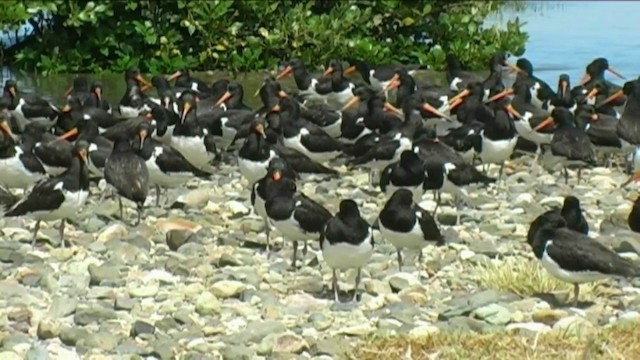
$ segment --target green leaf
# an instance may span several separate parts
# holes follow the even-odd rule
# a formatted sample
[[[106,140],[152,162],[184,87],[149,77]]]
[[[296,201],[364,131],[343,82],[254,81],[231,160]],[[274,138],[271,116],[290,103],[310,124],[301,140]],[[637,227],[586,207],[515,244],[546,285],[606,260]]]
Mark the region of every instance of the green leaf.
[[[415,22],[415,20],[413,18],[409,17],[405,17],[402,22],[404,26],[410,26],[414,24]]]

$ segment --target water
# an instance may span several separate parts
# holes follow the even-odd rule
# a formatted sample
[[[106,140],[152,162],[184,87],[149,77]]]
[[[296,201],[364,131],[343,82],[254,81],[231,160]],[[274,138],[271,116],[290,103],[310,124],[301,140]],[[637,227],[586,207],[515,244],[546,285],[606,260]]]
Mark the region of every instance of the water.
[[[527,23],[524,28],[529,34],[529,39],[524,56],[533,63],[536,75],[555,87],[559,73],[568,73],[574,85],[582,78],[586,65],[596,57],[608,57],[611,66],[629,79],[637,78],[639,70],[635,62],[640,56],[640,38],[633,35],[637,27],[635,18],[640,12],[640,2],[626,1],[527,1],[525,11],[505,10],[487,21],[491,24],[504,25],[508,19],[513,19],[517,16]],[[2,72],[2,82],[11,77],[16,77],[21,91],[28,92],[33,91],[58,103],[63,102],[63,93],[70,84],[75,75],[37,76],[27,76],[23,74],[12,74],[6,67]],[[99,75],[105,86],[104,96],[113,104],[117,104],[125,90],[123,74]],[[249,106],[256,106],[259,102],[252,95],[262,82],[266,72],[241,75],[237,78],[245,87],[245,100]],[[197,74],[208,82],[231,75],[220,72]],[[614,83],[622,84],[624,80],[609,76]],[[283,83],[284,88],[294,86],[290,79]]]

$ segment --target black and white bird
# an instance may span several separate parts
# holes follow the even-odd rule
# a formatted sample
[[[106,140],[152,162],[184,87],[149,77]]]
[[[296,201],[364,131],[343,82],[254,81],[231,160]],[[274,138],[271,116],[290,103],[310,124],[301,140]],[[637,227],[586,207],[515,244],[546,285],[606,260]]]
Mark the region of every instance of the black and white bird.
[[[179,100],[180,118],[180,122],[176,124],[171,137],[171,145],[195,166],[201,169],[207,168],[216,155],[216,146],[212,135],[205,129],[203,129],[197,118],[197,103],[199,98],[195,92],[189,90],[182,92]]]
[[[265,120],[259,117],[253,120],[251,132],[244,142],[238,153],[238,165],[240,173],[247,179],[249,184],[252,184],[264,177],[267,173],[267,169],[271,160],[277,157],[276,153],[271,147],[267,139],[265,132]]]
[[[13,132],[7,119],[0,119],[0,170],[0,185],[9,188],[20,188],[24,189],[28,188],[45,177],[46,175],[45,169],[35,155],[29,152],[25,152],[22,147],[18,145],[19,138]]]
[[[135,153],[144,159],[149,175],[149,179],[150,185],[154,185],[156,190],[156,206],[160,206],[161,189],[166,188],[173,188],[184,184],[195,177],[203,178],[207,178],[212,175],[197,168],[193,165],[180,153],[171,147],[149,137],[152,131],[150,122],[145,121],[140,123],[138,127],[138,135],[134,140],[132,145]]]
[[[567,108],[557,107],[552,112],[551,117],[539,124],[533,131],[537,131],[555,122],[557,126],[551,142],[550,151],[546,151],[542,157],[542,161],[547,167],[552,168],[559,164],[563,164],[565,183],[568,184],[568,166],[579,166],[578,173],[578,182],[580,181],[582,167],[586,165],[596,165],[596,159],[595,150],[588,135],[581,129],[577,128],[573,114]]]
[[[405,150],[400,157],[400,161],[389,165],[382,171],[380,181],[380,187],[388,199],[394,194],[397,189],[402,188],[412,191],[414,201],[419,202],[424,194],[425,180],[425,171],[423,163],[419,156],[411,150]]]
[[[131,139],[123,134],[114,141],[113,150],[106,160],[104,170],[104,177],[108,185],[114,188],[117,193],[120,213],[120,218],[123,219],[123,213],[122,196],[136,203],[137,207],[137,221],[134,225],[140,224],[143,208],[148,194],[149,178],[149,173],[144,159],[136,154],[131,147]]]
[[[355,282],[353,301],[357,301],[357,295],[361,277],[361,270],[369,261],[373,253],[374,241],[372,227],[361,216],[357,205],[351,198],[340,201],[339,210],[335,216],[331,218],[323,228],[320,237],[320,247],[325,261],[332,270],[332,285],[335,301],[339,302],[338,271],[356,268],[357,272]]]
[[[384,238],[396,247],[397,253],[399,271],[402,271],[402,249],[419,250],[419,261],[422,262],[423,258],[422,249],[430,242],[436,242],[437,245],[443,245],[445,241],[433,217],[426,211],[413,201],[413,196],[412,192],[406,189],[398,189],[386,203],[379,215],[378,220],[380,231]]]
[[[587,221],[583,214],[579,199],[573,196],[565,196],[562,207],[555,207],[543,214],[560,214],[565,220],[567,228],[583,234],[588,235],[589,230],[589,226]]]
[[[556,213],[544,213],[533,221],[528,231],[527,240],[536,257],[550,274],[558,279],[574,285],[574,300],[573,305],[577,307],[579,294],[579,284],[596,281],[614,276],[625,277],[640,277],[640,269],[637,265],[622,257],[596,240],[566,227],[567,223],[561,215]]]
[[[29,123],[34,122],[44,126],[48,129],[54,125],[59,114],[60,110],[49,101],[35,95],[24,95],[19,92],[17,83],[14,79],[10,79],[5,82],[3,96],[9,103],[8,108],[15,119],[19,129],[22,130]]]
[[[290,168],[286,161],[280,158],[274,158],[269,163],[267,169],[267,173],[259,180],[252,184],[251,198],[251,202],[254,212],[259,216],[263,218],[265,223],[266,243],[266,250],[269,255],[270,243],[270,235],[272,227],[269,223],[269,217],[266,210],[267,193],[267,189],[272,182],[277,182],[286,177],[295,181],[298,175],[294,170]]]
[[[26,192],[24,197],[8,209],[4,215],[8,217],[25,216],[33,217],[36,221],[32,243],[35,246],[41,221],[50,221],[61,220],[59,231],[62,247],[65,247],[64,236],[65,224],[67,219],[74,218],[85,204],[89,194],[89,175],[86,167],[88,143],[84,141],[78,141],[72,149],[73,157],[70,167],[61,175],[44,179],[34,185],[30,190]]]
[[[313,238],[318,239],[321,231],[327,222],[333,215],[320,204],[301,193],[297,192],[297,188],[294,180],[287,178],[283,178],[278,181],[271,183],[266,190],[267,200],[265,206],[266,212],[270,223],[283,235],[283,239],[293,241],[293,245],[292,268],[296,266],[298,242],[303,241],[304,243],[303,255],[306,255],[307,241]]]
[[[127,70],[124,75],[126,86],[126,90],[119,104],[119,111],[122,118],[133,118],[139,116],[142,112],[151,110],[149,106],[146,102],[146,97],[141,90],[145,86],[151,86],[146,79],[143,78],[138,68],[134,67]]]

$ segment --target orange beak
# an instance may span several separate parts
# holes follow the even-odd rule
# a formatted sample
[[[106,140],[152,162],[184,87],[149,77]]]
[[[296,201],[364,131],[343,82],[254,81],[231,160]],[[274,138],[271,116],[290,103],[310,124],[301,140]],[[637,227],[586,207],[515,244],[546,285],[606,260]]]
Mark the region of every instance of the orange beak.
[[[8,90],[12,97],[16,97],[16,91],[15,87],[10,87]]]
[[[422,108],[423,110],[438,116],[445,119],[449,119],[450,118],[446,115],[442,113],[426,102],[422,104]]]
[[[620,187],[624,187],[632,182],[640,180],[640,171],[639,171],[635,173],[632,176],[622,184],[621,183]]]
[[[402,111],[394,106],[387,102],[385,102],[383,106],[384,110],[392,113],[401,117],[405,116],[404,115]]]
[[[281,109],[279,104],[276,104],[276,105],[272,107],[271,112],[280,112],[281,110]]]
[[[78,131],[77,127],[70,130],[64,134],[58,137],[57,140],[66,140],[78,134]]]
[[[65,91],[64,96],[66,97],[70,95],[70,94],[73,90],[74,89],[72,85],[71,87],[70,87]]]
[[[598,94],[599,90],[597,88],[593,88],[587,95],[585,99],[586,100],[588,100],[594,97]]]
[[[619,78],[624,80],[626,78],[623,76],[617,71],[610,67],[606,69],[608,70],[607,71]]]
[[[384,89],[385,93],[387,91],[390,91],[399,87],[400,85],[400,81],[398,80],[392,80],[388,82]]]
[[[328,67],[323,73],[322,75],[323,77],[326,76],[330,75],[335,71],[333,67]]]
[[[153,85],[149,84],[146,84],[139,90],[143,93],[151,89],[152,87],[153,89]]]
[[[356,66],[350,66],[350,67],[344,70],[343,73],[344,76],[349,76],[356,72],[357,70]]]
[[[182,75],[182,72],[181,71],[177,71],[171,75],[167,80],[169,81],[173,81],[174,80]]]
[[[185,120],[187,115],[190,110],[192,106],[191,104],[187,102],[188,103],[184,103],[183,110],[181,114],[181,123],[184,123]]]
[[[510,104],[505,107],[505,110],[515,118],[520,118],[522,117],[520,113]]]
[[[287,93],[282,90],[281,89],[278,93],[278,97],[281,99],[286,98],[288,96]]]
[[[463,103],[463,99],[459,98],[452,103],[448,104],[448,110],[450,111],[454,109],[458,106]]]
[[[624,96],[623,90],[622,89],[617,91],[611,95],[606,99],[602,102],[595,107],[598,108],[610,103]]]
[[[228,91],[226,91],[218,100],[215,104],[215,106],[218,106],[224,103],[230,98],[232,97],[232,94]]]
[[[170,103],[170,98],[167,96],[163,98],[162,101],[163,104],[166,109],[169,109]]]
[[[341,110],[341,111],[345,111],[350,108],[354,106],[360,102],[361,101],[360,97],[356,96],[355,96],[346,103]]]
[[[565,96],[568,86],[568,85],[567,81],[562,81],[561,84],[561,92],[560,96]]]
[[[87,161],[88,155],[86,150],[80,150],[78,154],[79,159],[83,161],[85,163],[89,162]]]
[[[144,144],[144,142],[148,135],[148,133],[146,129],[141,129],[139,133],[140,141],[140,148],[142,151]]]
[[[589,74],[585,74],[579,83],[578,86],[581,86],[585,84],[591,80],[591,76]]]
[[[68,104],[66,104],[62,109],[61,111],[64,113],[71,111],[71,106]]]
[[[0,130],[1,130],[14,140],[15,143],[17,141],[17,137],[12,131],[7,121],[5,120],[3,120],[0,124]]]
[[[469,95],[470,95],[470,91],[468,89],[464,89],[459,93],[449,100],[449,105],[453,104],[455,102],[460,99],[461,100],[465,97]]]
[[[499,93],[491,97],[486,101],[487,103],[502,99],[503,98],[507,96],[512,95],[514,92],[515,91],[511,88],[507,89],[506,89]]]
[[[278,80],[285,77],[290,74],[291,74],[293,70],[291,66],[290,65],[286,67],[285,68],[285,69],[276,76],[276,80]]]
[[[545,128],[550,125],[554,123],[554,121],[553,117],[550,116],[533,129],[533,131],[538,131]]]
[[[275,181],[279,181],[282,177],[281,172],[279,171],[274,171],[272,175],[272,179]]]
[[[258,124],[255,129],[256,129],[257,132],[262,135],[262,137],[266,139],[266,135],[265,133],[264,126],[262,124]]]
[[[598,114],[592,114],[590,118],[591,118],[591,121],[595,121],[593,122],[600,120],[600,116],[599,118]]]
[[[140,75],[137,75],[135,78],[137,81],[145,85],[145,86],[152,87],[152,85],[145,79]]]
[[[145,113],[144,118],[145,120],[149,121],[153,120],[153,116],[151,112],[150,112],[146,114]]]
[[[94,93],[95,93],[97,98],[100,103],[101,101],[102,96],[102,92],[101,88],[98,87],[94,89]]]

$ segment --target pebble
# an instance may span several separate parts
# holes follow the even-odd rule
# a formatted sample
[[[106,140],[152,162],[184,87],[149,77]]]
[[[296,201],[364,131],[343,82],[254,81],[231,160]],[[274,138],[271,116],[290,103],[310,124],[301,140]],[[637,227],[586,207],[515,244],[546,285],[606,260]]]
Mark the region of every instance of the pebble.
[[[224,280],[216,282],[212,285],[211,290],[212,294],[217,297],[223,299],[234,297],[238,296],[241,292],[245,290],[246,286],[245,284],[239,281],[229,280]]]

